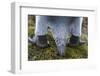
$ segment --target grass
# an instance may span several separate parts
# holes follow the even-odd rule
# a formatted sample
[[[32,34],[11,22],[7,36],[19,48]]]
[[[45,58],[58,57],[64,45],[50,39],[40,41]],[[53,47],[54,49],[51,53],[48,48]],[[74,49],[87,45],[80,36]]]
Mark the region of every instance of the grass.
[[[61,56],[57,55],[57,48],[54,40],[50,32],[48,32],[47,36],[50,43],[50,47],[48,48],[41,49],[37,47],[36,46],[31,44],[32,43],[28,43],[28,59],[29,61],[38,60],[47,60],[62,59],[74,59],[87,58],[88,56],[88,44],[85,44],[74,48],[66,46],[65,52],[65,56]],[[28,16],[28,36],[31,37],[34,35],[35,24],[35,20],[34,16]],[[85,28],[85,33],[84,34],[84,29],[83,31],[82,29],[83,33],[81,37],[83,41],[84,40],[88,42],[87,36],[88,37],[86,30]],[[85,26],[86,29],[88,27]]]

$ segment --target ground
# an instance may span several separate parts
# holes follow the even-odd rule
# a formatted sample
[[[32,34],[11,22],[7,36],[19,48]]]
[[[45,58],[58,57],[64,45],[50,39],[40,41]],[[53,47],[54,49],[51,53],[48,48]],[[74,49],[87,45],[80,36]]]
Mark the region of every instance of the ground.
[[[83,45],[81,45],[77,47],[68,47],[66,44],[65,55],[66,56],[61,56],[57,55],[57,48],[54,40],[51,33],[50,32],[49,30],[48,35],[49,36],[47,36],[50,43],[50,47],[42,49],[41,49],[30,43],[28,43],[28,59],[29,61],[38,60],[47,60],[62,59],[74,59],[87,58],[88,56],[88,29],[87,31],[88,27],[88,18],[86,17],[84,17],[82,29],[82,34],[81,39],[86,41],[87,43]],[[31,37],[34,35],[35,23],[35,16],[29,15],[28,18],[28,36]]]

